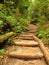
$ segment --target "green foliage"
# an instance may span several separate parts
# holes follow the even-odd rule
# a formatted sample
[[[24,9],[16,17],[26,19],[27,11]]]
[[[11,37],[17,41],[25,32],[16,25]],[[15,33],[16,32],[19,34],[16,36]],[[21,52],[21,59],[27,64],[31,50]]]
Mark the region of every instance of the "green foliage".
[[[49,42],[49,28],[45,29],[47,30],[42,29],[38,30],[37,35],[39,38],[43,38],[46,42]]]
[[[32,15],[32,20],[33,18],[35,22],[35,20],[39,22],[43,22],[42,19],[44,20],[48,18],[47,17],[46,14],[47,16],[46,9],[48,8],[47,4],[48,6],[48,1],[46,0],[35,0],[33,4],[32,12],[33,10]],[[41,17],[42,17],[42,18],[41,19]],[[38,20],[39,19],[41,20]]]
[[[17,21],[15,17],[13,16],[8,16],[6,19],[8,24],[13,27],[14,26],[17,24]]]
[[[5,51],[4,49],[0,49],[0,62],[3,58],[3,55]]]
[[[42,30],[39,30],[37,34],[39,38],[45,38],[46,37],[46,33],[45,30],[41,29]]]
[[[30,3],[31,5],[31,0],[30,1],[28,0],[21,0],[20,7],[20,12],[21,16],[25,18],[28,17],[29,13]]]
[[[11,14],[15,13],[15,9],[14,6],[15,2],[14,4],[15,0],[4,0],[4,4],[6,8],[7,14],[9,15],[13,15]]]
[[[27,21],[26,19],[21,18],[17,18],[17,19],[13,16],[9,16],[7,17],[6,15],[1,12],[0,11],[1,16],[0,14],[1,21],[0,19],[0,27],[1,31],[0,29],[0,34],[6,33],[12,31],[13,31],[17,33],[21,33],[22,31],[26,31],[28,22]],[[5,15],[5,16],[4,17],[4,15]]]
[[[4,18],[6,18],[6,14],[5,14],[0,11],[0,18],[6,19]]]
[[[44,40],[49,42],[49,1],[47,0],[34,0],[33,4],[31,6],[32,10],[31,8],[31,18],[36,25],[37,25],[38,29],[37,35],[39,38],[43,38]],[[47,36],[48,36],[48,37],[47,38]]]
[[[17,21],[16,26],[14,26],[13,31],[18,32],[16,33],[21,33],[22,31],[26,31],[27,29],[27,20],[26,20],[22,18],[18,18]]]
[[[49,24],[49,22],[47,22],[49,20],[49,3],[48,0],[34,0],[34,2],[32,2],[32,0],[4,0],[4,4],[0,4],[0,34],[3,34],[8,32],[13,31],[17,33],[20,33],[27,30],[28,21],[26,19],[29,18],[29,21],[31,17],[31,20],[33,20],[36,24],[38,26],[38,33],[37,34],[39,38],[46,38],[49,39],[49,28],[48,27],[49,27],[49,25],[47,27],[46,24]],[[16,10],[18,9],[19,12],[18,13],[19,14],[19,17],[17,17],[17,11]],[[39,30],[40,27],[40,30]],[[47,23],[46,22],[47,22]]]
[[[15,11],[16,11],[16,8],[18,4],[16,5],[16,2],[20,2],[16,0],[4,0],[4,4],[1,6],[1,9],[0,9],[0,34],[3,34],[9,32],[9,31],[13,31],[17,33],[21,33],[22,31],[26,31],[27,28],[27,25],[28,23],[27,23],[27,20],[21,17],[18,17],[18,19],[16,19],[16,17],[15,17]],[[21,3],[23,2],[23,5],[22,4],[19,5],[23,7],[27,5],[27,8],[29,5],[27,5],[27,3],[29,0],[25,2],[25,0],[24,0],[24,3],[23,0],[21,1]],[[22,8],[23,11],[25,10]],[[15,5],[16,5],[16,6]],[[21,10],[21,9],[20,9]],[[22,13],[21,13],[22,14]],[[26,14],[25,14],[26,15]]]
[[[0,26],[4,25],[3,24],[3,21],[0,20]]]
[[[3,6],[3,4],[0,4],[0,10],[2,10]]]
[[[1,49],[0,51],[0,55],[2,55],[4,53],[4,49]]]

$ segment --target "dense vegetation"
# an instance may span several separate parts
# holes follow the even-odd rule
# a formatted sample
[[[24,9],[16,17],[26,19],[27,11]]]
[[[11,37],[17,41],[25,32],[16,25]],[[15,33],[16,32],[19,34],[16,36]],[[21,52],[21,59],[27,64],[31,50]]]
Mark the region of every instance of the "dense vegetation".
[[[0,30],[0,34],[3,34],[10,31],[13,31],[17,33],[18,32],[18,33],[21,33],[22,31],[25,31],[28,28],[26,26],[28,22],[26,18],[27,18],[27,14],[26,14],[28,10],[27,8],[29,7],[28,5],[29,5],[29,3],[27,4],[28,1],[26,1],[24,0],[24,2],[23,1],[22,2],[20,1],[20,4],[19,4],[19,0],[18,0],[18,2],[14,0],[10,0],[8,1],[8,0],[7,1],[6,0],[4,0],[4,4],[0,4],[0,6],[1,8],[0,8],[0,24],[1,25],[0,28],[1,30]],[[17,5],[16,3],[18,3]],[[21,11],[22,9],[23,11]],[[26,15],[24,15],[25,13]],[[19,6],[21,6],[19,7]],[[26,10],[24,11],[24,10]],[[24,15],[24,17],[23,16]],[[23,4],[22,3],[23,3]],[[22,4],[22,5],[21,4]],[[23,6],[22,5],[23,5]],[[22,14],[23,14],[23,15]]]
[[[28,29],[27,25],[28,27],[28,23],[30,23],[31,21],[31,23],[36,25],[38,28],[37,35],[39,38],[43,38],[46,42],[49,42],[49,0],[0,0],[0,35],[3,35],[4,34],[12,31],[16,33],[22,33],[23,31],[27,31]],[[3,49],[0,51],[1,55],[3,51],[4,51]]]
[[[33,4],[33,7],[32,18],[36,23],[36,24],[38,27],[38,33],[37,34],[39,38],[43,38],[44,39],[48,42],[49,42],[49,11],[48,13],[49,9],[49,1],[47,0],[35,0]]]
[[[0,48],[1,50],[0,50],[0,55],[2,55],[4,53],[5,44],[7,46],[8,43],[10,43],[11,38],[13,38],[13,36],[11,36],[11,34],[9,34],[12,31],[15,32],[16,34],[22,33],[23,31],[27,31],[28,28],[27,27],[29,22],[28,22],[29,21],[29,15],[28,14],[29,14],[29,10],[28,10],[30,6],[30,3],[32,3],[29,0],[22,0],[20,1],[20,0],[2,0],[0,1],[0,34],[1,36],[0,36]],[[3,49],[1,48],[2,46],[4,47]],[[8,36],[10,35],[11,36],[10,38]],[[12,35],[14,34],[12,33]],[[7,39],[7,37],[9,38]],[[0,56],[2,58],[2,56]],[[6,39],[5,36],[6,36]],[[8,32],[10,32],[8,33]],[[4,34],[6,34],[4,35]],[[4,40],[6,40],[4,41]],[[7,34],[8,34],[8,35]],[[15,35],[14,35],[15,36]]]

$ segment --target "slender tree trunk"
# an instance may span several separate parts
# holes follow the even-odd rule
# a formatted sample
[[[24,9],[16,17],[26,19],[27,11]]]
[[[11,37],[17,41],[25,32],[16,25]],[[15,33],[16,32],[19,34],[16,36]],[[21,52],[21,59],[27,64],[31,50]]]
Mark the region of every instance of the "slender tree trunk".
[[[18,2],[16,9],[16,18],[18,18],[20,13],[19,13],[20,1],[22,0],[18,0],[17,4]]]

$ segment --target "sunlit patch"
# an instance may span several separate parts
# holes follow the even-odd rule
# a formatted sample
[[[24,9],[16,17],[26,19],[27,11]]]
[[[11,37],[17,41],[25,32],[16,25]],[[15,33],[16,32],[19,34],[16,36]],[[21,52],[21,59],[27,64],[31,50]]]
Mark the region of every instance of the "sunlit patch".
[[[34,2],[34,0],[31,1]]]

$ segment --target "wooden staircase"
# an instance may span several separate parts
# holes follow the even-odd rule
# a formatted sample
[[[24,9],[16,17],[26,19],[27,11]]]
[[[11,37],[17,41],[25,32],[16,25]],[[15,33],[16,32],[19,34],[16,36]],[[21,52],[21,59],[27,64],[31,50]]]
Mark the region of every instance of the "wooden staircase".
[[[32,36],[32,33],[29,32],[29,33],[28,32],[24,33],[14,38],[11,42],[12,44],[15,44],[12,47],[10,47],[11,48],[11,50],[10,49],[6,53],[5,55],[7,55],[7,58],[4,59],[3,58],[4,62],[1,63],[1,65],[49,65],[49,64],[48,64],[49,62],[46,62],[47,61],[47,59],[45,60],[45,58],[43,53],[39,45],[39,42],[37,40],[34,39],[34,37]],[[5,59],[8,59],[5,61]],[[4,62],[6,62],[4,63]]]

